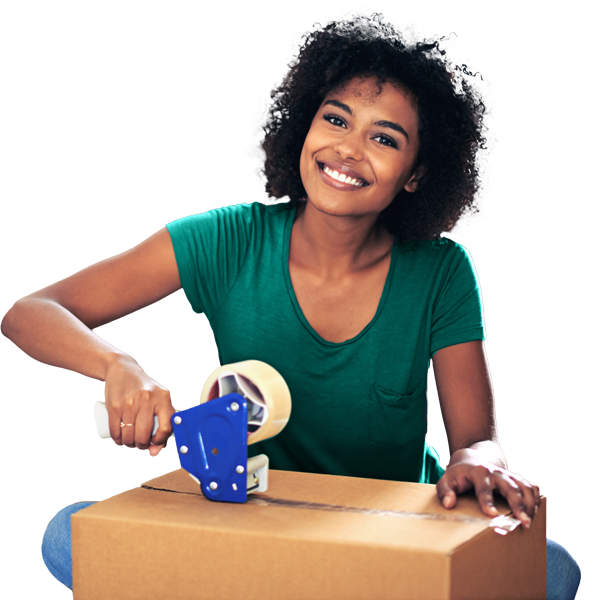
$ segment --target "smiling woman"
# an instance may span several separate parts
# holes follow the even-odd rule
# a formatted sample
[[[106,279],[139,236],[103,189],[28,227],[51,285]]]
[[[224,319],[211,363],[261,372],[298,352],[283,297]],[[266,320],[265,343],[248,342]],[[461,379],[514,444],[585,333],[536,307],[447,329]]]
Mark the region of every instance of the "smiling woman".
[[[417,189],[417,176],[415,166],[419,146],[418,125],[418,110],[410,95],[390,83],[378,84],[377,78],[356,77],[342,85],[340,89],[330,92],[315,115],[304,143],[300,159],[300,174],[309,203],[327,214],[354,217],[370,214],[376,217],[389,206],[402,189],[411,192]],[[356,192],[348,197],[336,192]]]
[[[268,363],[283,375],[294,399],[294,411],[288,426],[278,437],[252,445],[251,454],[268,453],[273,467],[279,469],[437,484],[438,498],[445,508],[455,507],[457,495],[474,488],[484,514],[495,517],[494,492],[505,496],[515,516],[528,529],[540,503],[539,488],[508,469],[496,435],[493,391],[485,354],[482,306],[476,274],[467,250],[443,236],[473,204],[478,184],[476,155],[484,143],[482,120],[484,108],[461,69],[454,69],[434,42],[408,46],[397,32],[380,18],[361,18],[332,24],[309,35],[286,79],[275,92],[263,143],[268,194],[278,198],[289,196],[289,203],[236,205],[177,220],[129,251],[108,259],[18,301],[2,321],[2,331],[33,358],[104,381],[111,436],[117,444],[160,453],[171,432],[170,417],[174,412],[168,390],[149,376],[133,358],[96,335],[92,329],[133,312],[183,288],[194,311],[208,316],[223,365],[253,358]],[[46,532],[43,555],[52,572],[67,585],[71,584],[69,515],[82,506],[62,510]],[[435,450],[426,444],[427,372],[432,362],[452,459],[444,471]],[[548,545],[548,598],[573,598],[579,581],[578,566],[559,545]],[[153,435],[154,416],[160,425]]]
[[[351,21],[334,22],[307,35],[295,63],[281,85],[274,92],[264,138],[266,190],[273,198],[289,197],[292,205],[303,202],[307,194],[298,167],[305,139],[314,122],[315,115],[327,106],[337,110],[325,111],[339,127],[347,127],[355,105],[369,104],[380,98],[384,90],[394,90],[402,98],[396,110],[402,110],[404,119],[412,112],[417,114],[416,140],[412,140],[402,121],[380,117],[371,124],[380,126],[380,144],[397,145],[402,153],[418,148],[413,166],[414,184],[410,189],[400,190],[379,219],[398,241],[434,239],[453,228],[461,216],[476,209],[474,202],[479,183],[477,153],[486,145],[483,130],[484,103],[469,83],[465,67],[455,67],[445,57],[436,40],[409,45],[397,31],[380,17],[370,19],[359,17]],[[358,89],[355,83],[368,80],[375,84]],[[338,96],[340,92],[349,95],[349,102],[343,102]]]

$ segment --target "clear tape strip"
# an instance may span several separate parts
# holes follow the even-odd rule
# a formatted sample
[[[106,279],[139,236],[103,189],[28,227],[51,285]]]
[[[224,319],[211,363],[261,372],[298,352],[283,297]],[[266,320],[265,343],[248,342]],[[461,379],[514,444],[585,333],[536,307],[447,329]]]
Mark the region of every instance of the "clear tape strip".
[[[278,498],[273,498],[262,494],[258,496],[248,497],[247,503],[262,506],[274,506],[324,511],[371,515],[375,516],[408,518],[439,521],[456,522],[471,524],[487,525],[487,527],[493,528],[496,533],[504,535],[514,530],[521,522],[507,515],[501,515],[493,519],[489,519],[449,513],[426,513],[413,511],[391,510],[374,509],[294,500]],[[191,492],[182,492],[143,485],[142,488],[159,491],[201,496]]]

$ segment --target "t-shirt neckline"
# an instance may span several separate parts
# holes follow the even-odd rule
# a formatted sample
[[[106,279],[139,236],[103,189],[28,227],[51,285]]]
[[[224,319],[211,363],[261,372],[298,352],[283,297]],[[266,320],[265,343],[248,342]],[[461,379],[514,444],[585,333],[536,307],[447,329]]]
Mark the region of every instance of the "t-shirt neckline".
[[[288,214],[283,233],[283,270],[285,281],[291,301],[299,319],[311,335],[320,343],[327,346],[338,347],[351,344],[357,341],[365,335],[371,328],[377,320],[385,305],[393,277],[399,244],[395,242],[393,244],[389,268],[384,287],[379,302],[376,313],[368,324],[354,337],[342,342],[332,342],[325,339],[316,332],[306,318],[300,306],[293,288],[289,271],[289,257],[291,234],[292,227],[295,219],[297,207],[293,207]]]

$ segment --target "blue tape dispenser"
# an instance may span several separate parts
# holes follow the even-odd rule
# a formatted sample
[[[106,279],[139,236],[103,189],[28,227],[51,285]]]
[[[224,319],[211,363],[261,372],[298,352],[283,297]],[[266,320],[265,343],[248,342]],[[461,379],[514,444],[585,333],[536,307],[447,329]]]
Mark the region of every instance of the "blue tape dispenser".
[[[287,424],[291,411],[291,397],[288,387],[281,375],[271,365],[255,360],[249,360],[220,367],[208,379],[202,391],[199,405],[173,414],[171,420],[181,465],[200,486],[202,492],[209,500],[242,503],[246,501],[248,493],[267,491],[269,459],[265,454],[248,458],[248,445],[277,435]],[[94,408],[98,433],[102,437],[111,437],[108,428],[108,416],[104,403],[97,402]],[[155,416],[155,431],[159,424]]]

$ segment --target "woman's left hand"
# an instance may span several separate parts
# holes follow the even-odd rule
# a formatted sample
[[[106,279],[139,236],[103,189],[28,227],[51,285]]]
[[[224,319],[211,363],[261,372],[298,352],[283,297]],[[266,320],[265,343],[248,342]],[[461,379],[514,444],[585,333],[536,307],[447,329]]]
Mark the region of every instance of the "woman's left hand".
[[[524,528],[529,528],[540,503],[540,495],[538,486],[532,484],[518,475],[485,460],[477,450],[469,448],[464,448],[454,452],[445,473],[436,486],[438,498],[445,508],[453,508],[456,504],[458,494],[474,489],[483,512],[491,517],[500,515],[494,504],[494,490],[506,498],[515,518],[519,519]]]

